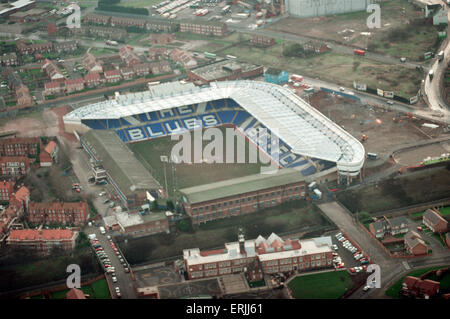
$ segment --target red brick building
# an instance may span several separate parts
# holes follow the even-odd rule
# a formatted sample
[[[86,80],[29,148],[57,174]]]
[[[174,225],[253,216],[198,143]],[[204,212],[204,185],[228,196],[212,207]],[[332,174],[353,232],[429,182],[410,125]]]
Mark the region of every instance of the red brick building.
[[[6,241],[7,245],[19,248],[19,247],[36,251],[38,254],[45,255],[49,254],[53,248],[61,248],[65,250],[71,250],[75,248],[75,243],[78,233],[67,229],[42,229],[38,230],[32,229],[23,229],[21,230],[12,230]]]
[[[39,138],[31,137],[15,137],[13,138],[0,139],[0,156],[20,156],[37,155],[38,147],[40,142]]]
[[[227,32],[227,25],[224,23],[208,21],[203,21],[194,20],[188,21],[180,22],[180,32],[188,32],[196,34],[216,36],[224,36]]]
[[[0,172],[1,176],[8,176],[17,177],[26,175],[29,172],[31,159],[27,157],[23,156],[8,156],[6,157],[0,157]]]
[[[79,91],[82,91],[84,88],[84,79],[82,78],[78,78],[76,79],[69,79],[65,81],[65,88],[67,93],[71,93]]]
[[[118,82],[121,80],[121,76],[119,70],[118,70],[114,69],[116,70],[112,70],[106,71],[104,72],[105,82],[109,83],[113,83]]]
[[[229,180],[182,189],[180,191],[183,195],[183,205],[186,212],[192,219],[193,224],[199,224],[217,219],[246,214],[253,213],[261,209],[275,206],[288,201],[305,198],[305,184],[304,177],[296,171],[292,169],[284,169],[274,174],[257,174]]]
[[[13,193],[15,184],[15,182],[11,180],[3,180],[5,181],[0,181],[0,202],[9,202],[10,198],[10,197]]]
[[[111,17],[107,16],[97,15],[93,14],[89,14],[84,17],[84,23],[90,23],[102,25],[106,25],[110,23]]]
[[[62,93],[64,90],[64,82],[58,81],[49,81],[51,82],[46,82],[44,85],[44,95],[50,95]]]
[[[250,41],[251,44],[259,46],[271,46],[275,44],[275,42],[274,38],[264,36],[260,35],[252,35],[252,37]]]
[[[418,233],[414,231],[411,231],[404,235],[404,242],[405,248],[408,253],[412,255],[423,255],[427,253],[428,252],[428,248],[427,244],[426,244]]]
[[[127,45],[127,46],[122,47],[119,51],[119,55],[123,62],[129,67],[142,63],[141,61],[133,51],[133,49],[132,47]]]
[[[85,79],[86,86],[91,88],[100,85],[102,81],[99,73],[93,72],[95,73],[89,73],[84,76],[84,81]]]
[[[57,224],[69,224],[82,225],[89,219],[89,208],[87,202],[77,202],[73,203],[67,202],[40,203],[30,202],[28,210],[28,221],[32,223]]]
[[[141,63],[139,64],[133,65],[133,70],[137,77],[138,76],[143,76],[147,75],[151,73],[150,63]]]
[[[228,274],[245,272],[254,267],[255,264],[260,265],[264,274],[269,274],[283,272],[298,272],[333,267],[332,260],[331,237],[323,237],[301,240],[282,239],[273,232],[267,239],[261,236],[254,240],[244,240],[243,235],[239,235],[239,241],[225,244],[225,248],[221,249],[206,251],[201,251],[197,248],[193,249],[185,249],[183,252],[183,257],[187,274],[189,279],[197,279],[224,275]]]
[[[446,232],[448,228],[448,222],[441,216],[439,212],[431,209],[427,209],[423,215],[423,223],[434,232],[441,233]]]
[[[158,60],[165,59],[168,57],[169,53],[167,49],[168,48],[150,48],[148,51],[148,56],[149,60]]]
[[[404,280],[402,284],[402,293],[407,296],[423,299],[428,299],[434,296],[439,293],[440,287],[440,283],[435,281],[426,279],[424,280],[411,276],[407,276]]]

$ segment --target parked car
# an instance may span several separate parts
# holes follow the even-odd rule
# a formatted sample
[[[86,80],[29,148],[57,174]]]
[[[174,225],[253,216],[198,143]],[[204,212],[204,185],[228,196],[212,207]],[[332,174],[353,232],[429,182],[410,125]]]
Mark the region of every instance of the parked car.
[[[113,284],[114,283],[118,282],[117,281],[117,277],[113,276],[112,277]]]
[[[349,270],[351,273],[355,273],[356,272],[355,268],[349,268]]]
[[[125,273],[129,273],[129,268],[125,267],[124,269]]]
[[[363,291],[366,292],[372,288],[369,286],[364,286]]]
[[[335,235],[336,238],[342,236],[342,233],[340,232]]]
[[[417,229],[418,231],[422,231],[423,230],[421,226],[418,226]]]

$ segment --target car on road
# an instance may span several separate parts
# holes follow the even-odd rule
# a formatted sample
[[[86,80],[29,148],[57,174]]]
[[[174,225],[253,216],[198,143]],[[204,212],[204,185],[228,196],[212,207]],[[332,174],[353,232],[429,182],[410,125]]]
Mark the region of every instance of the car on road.
[[[387,104],[392,105],[394,104],[394,102],[390,100],[389,101],[388,99]]]
[[[105,200],[104,200],[103,204],[106,204],[110,202],[110,201],[111,200],[107,199]]]
[[[343,87],[339,87],[339,90],[342,92],[346,91],[345,90],[345,88]]]
[[[119,287],[115,287],[116,296],[119,298],[121,297],[120,288]]]
[[[406,58],[405,57],[401,57],[400,60],[402,63],[406,62]]]
[[[366,285],[365,287],[364,285],[363,291],[366,292],[372,288],[372,287]]]
[[[107,239],[110,240],[111,240],[111,236],[109,235],[107,235]]]
[[[117,277],[113,276],[112,277],[113,284],[114,283],[118,282],[117,281]]]
[[[119,261],[122,263],[124,263],[124,259],[123,258],[119,258]]]
[[[115,251],[116,255],[120,255],[120,254],[116,249]]]
[[[104,192],[100,192],[99,195],[100,197],[105,195],[107,193],[103,191]]]

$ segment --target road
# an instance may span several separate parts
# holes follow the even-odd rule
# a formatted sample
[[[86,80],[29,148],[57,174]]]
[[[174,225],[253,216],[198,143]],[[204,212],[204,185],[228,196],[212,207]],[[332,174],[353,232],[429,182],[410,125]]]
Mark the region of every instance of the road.
[[[111,266],[115,268],[115,273],[117,278],[117,282],[115,283],[112,282],[112,276],[109,274],[107,274],[108,280],[113,290],[113,298],[116,298],[115,291],[115,287],[119,287],[122,296],[121,297],[125,299],[137,299],[136,291],[130,274],[124,271],[124,267],[120,262],[118,258],[110,244],[106,236],[101,234],[99,228],[95,226],[89,226],[84,229],[86,234],[95,234],[100,244],[104,250],[111,262]]]
[[[365,293],[361,288],[351,295],[349,299],[356,299],[367,298],[372,299],[387,298],[384,293],[390,286],[412,270],[424,267],[429,267],[435,265],[444,265],[450,263],[450,255],[447,249],[443,247],[436,239],[428,235],[424,235],[425,239],[429,242],[433,250],[432,255],[412,259],[402,258],[391,258],[379,245],[374,238],[370,236],[359,226],[348,212],[336,202],[329,202],[318,206],[336,225],[350,236],[353,240],[357,242],[366,253],[370,255],[374,263],[379,265],[381,269],[381,288],[371,290]],[[411,223],[411,229],[416,227],[416,224]]]

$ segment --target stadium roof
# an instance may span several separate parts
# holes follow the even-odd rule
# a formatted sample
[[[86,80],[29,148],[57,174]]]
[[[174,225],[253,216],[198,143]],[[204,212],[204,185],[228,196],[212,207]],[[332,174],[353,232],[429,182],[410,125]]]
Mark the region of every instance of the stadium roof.
[[[136,190],[151,190],[160,188],[158,182],[153,178],[149,172],[135,156],[134,154],[117,135],[114,131],[101,131],[91,130],[82,136],[83,141],[90,151],[107,172],[116,184],[125,195],[131,194]]]
[[[307,178],[293,168],[279,169],[277,173],[269,174],[256,174],[202,185],[181,189],[179,190],[186,198],[188,202],[192,204],[241,194],[253,191],[256,191],[278,186],[290,184],[303,181]]]
[[[260,122],[273,132],[291,148],[293,153],[337,163],[338,170],[342,173],[353,176],[358,174],[363,165],[365,158],[365,151],[363,145],[356,139],[303,100],[287,88],[270,83],[255,81],[225,81],[221,82],[215,82],[206,87],[196,87],[186,83],[184,89],[179,89],[184,85],[177,83],[170,83],[176,90],[157,95],[148,91],[120,96],[116,99],[93,104],[77,109],[64,116],[64,123],[78,124],[84,119],[116,119],[128,116],[227,98],[231,98]]]

